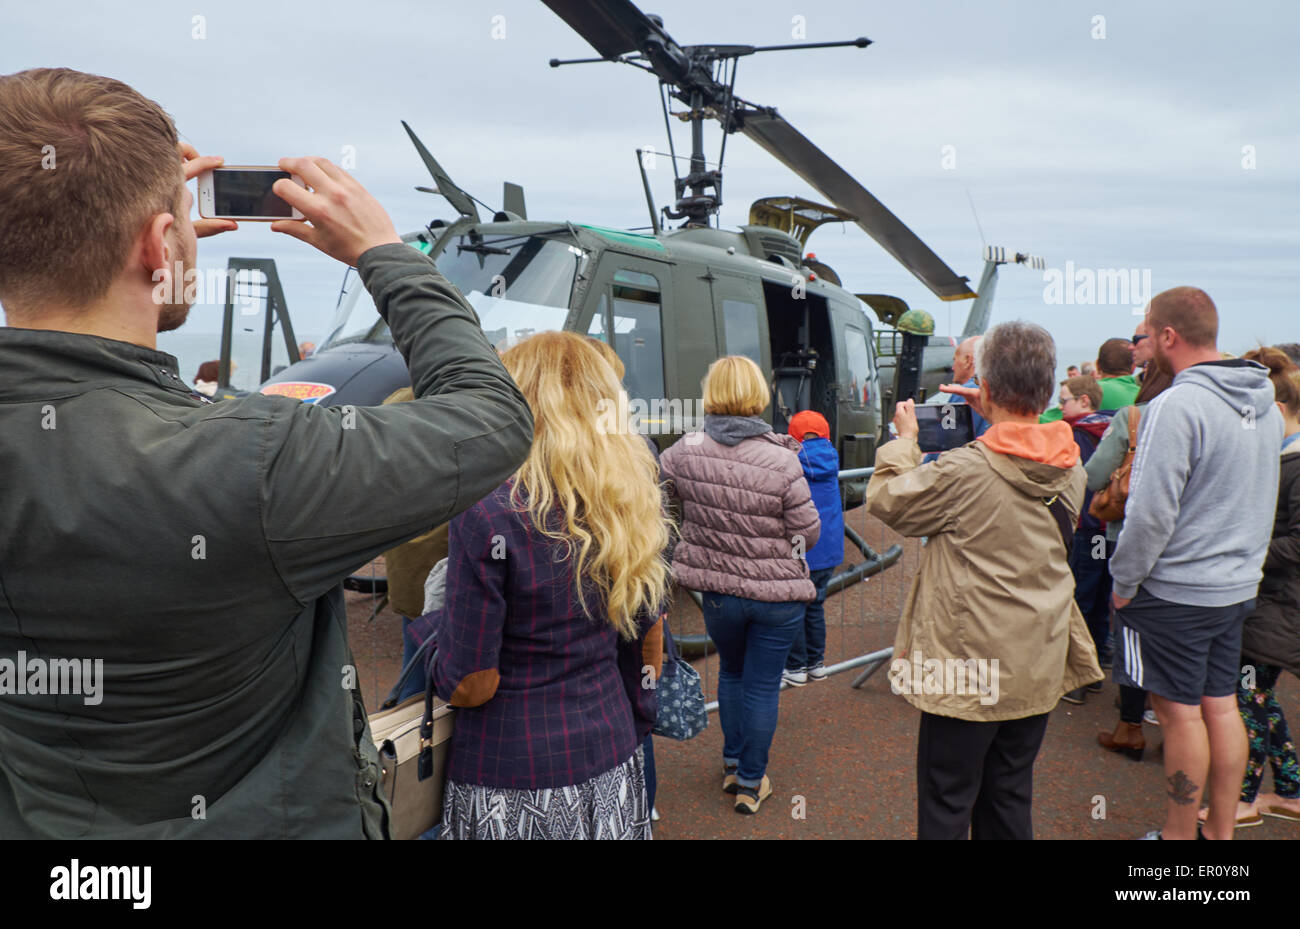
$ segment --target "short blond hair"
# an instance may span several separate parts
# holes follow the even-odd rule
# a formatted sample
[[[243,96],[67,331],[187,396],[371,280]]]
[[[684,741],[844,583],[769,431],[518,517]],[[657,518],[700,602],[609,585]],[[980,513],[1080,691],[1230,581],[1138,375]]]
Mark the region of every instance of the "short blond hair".
[[[744,416],[757,416],[765,410],[770,400],[768,386],[761,370],[755,362],[745,356],[731,355],[718,359],[710,367],[703,384],[703,401],[706,414]]]

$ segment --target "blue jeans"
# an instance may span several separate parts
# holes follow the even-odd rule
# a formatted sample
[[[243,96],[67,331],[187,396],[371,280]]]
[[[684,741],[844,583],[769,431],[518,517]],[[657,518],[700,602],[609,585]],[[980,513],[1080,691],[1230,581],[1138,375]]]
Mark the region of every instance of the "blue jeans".
[[[707,592],[702,603],[706,629],[717,648],[720,663],[718,690],[720,720],[724,736],[724,764],[737,764],[737,781],[744,787],[759,787],[767,765],[770,746],[777,724],[781,676],[785,661],[804,616],[806,604],[802,602],[772,603]]]
[[[815,600],[806,604],[803,621],[798,628],[793,644],[785,664],[786,669],[794,671],[810,669],[824,663],[826,632],[824,603],[827,596],[827,587],[835,572],[834,568],[810,571],[810,578],[816,589],[817,595]]]
[[[417,668],[412,674],[399,695],[399,703],[416,694],[424,694],[426,687],[426,675],[423,670]],[[402,669],[406,666],[414,656],[418,648],[410,635],[408,627],[411,623],[411,619],[402,616],[403,646]]]
[[[1094,537],[1102,535],[1099,531],[1077,530],[1069,561],[1075,582],[1075,600],[1087,624],[1100,658],[1104,660],[1110,629],[1110,607],[1112,582],[1109,570],[1109,559],[1114,549],[1114,543],[1104,543],[1105,558],[1094,558]]]

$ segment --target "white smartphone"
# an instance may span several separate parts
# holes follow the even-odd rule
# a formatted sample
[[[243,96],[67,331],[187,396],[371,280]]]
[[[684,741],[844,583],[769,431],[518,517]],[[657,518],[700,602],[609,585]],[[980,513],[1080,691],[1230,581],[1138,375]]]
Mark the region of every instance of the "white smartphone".
[[[224,166],[198,175],[198,204],[200,217],[252,221],[273,221],[279,219],[301,220],[305,217],[272,191],[272,185],[279,179],[286,178],[305,188],[305,183],[301,178],[273,166]]]

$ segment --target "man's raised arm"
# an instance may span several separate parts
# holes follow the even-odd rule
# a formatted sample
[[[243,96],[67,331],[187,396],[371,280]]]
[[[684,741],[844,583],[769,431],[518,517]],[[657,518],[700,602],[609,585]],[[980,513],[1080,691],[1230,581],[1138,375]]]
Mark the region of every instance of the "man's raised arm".
[[[483,333],[473,310],[426,256],[401,242],[383,208],[350,176],[324,159],[283,159],[281,168],[304,177],[310,192],[284,180],[275,189],[311,222],[277,221],[271,228],[293,235],[358,268],[409,367],[416,399],[409,403],[364,408],[297,406],[272,420],[263,451],[262,511],[265,535],[286,586],[303,601],[320,595],[340,578],[384,550],[461,513],[511,475],[527,456],[533,432],[529,407]]]

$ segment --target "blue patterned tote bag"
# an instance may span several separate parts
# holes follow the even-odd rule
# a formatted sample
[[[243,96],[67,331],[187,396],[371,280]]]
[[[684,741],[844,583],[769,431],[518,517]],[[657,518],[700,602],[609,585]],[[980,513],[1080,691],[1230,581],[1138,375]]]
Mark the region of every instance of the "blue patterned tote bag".
[[[679,657],[673,656],[667,659],[673,663],[673,674],[661,675],[657,685],[659,704],[658,717],[652,734],[681,741],[688,740],[695,737],[707,727],[708,719],[700,676],[692,666]]]

